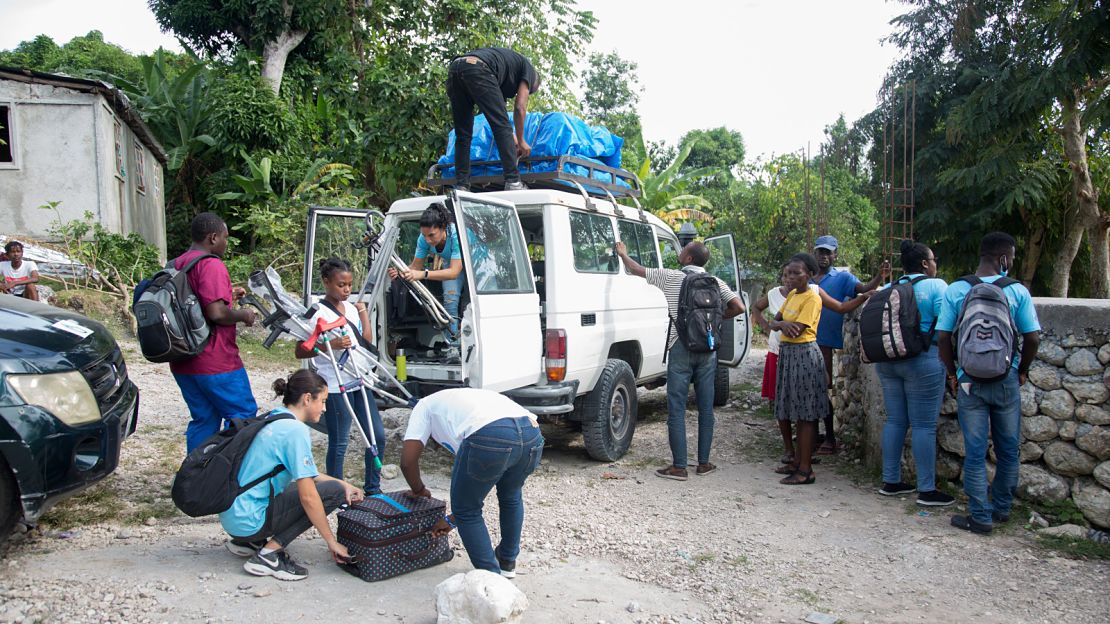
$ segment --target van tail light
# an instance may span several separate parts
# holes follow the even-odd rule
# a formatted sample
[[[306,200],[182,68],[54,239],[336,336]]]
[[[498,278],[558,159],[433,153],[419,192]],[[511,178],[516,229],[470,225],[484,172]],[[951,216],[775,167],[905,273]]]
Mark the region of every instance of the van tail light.
[[[566,343],[566,331],[562,329],[546,329],[545,334],[545,364],[547,379],[552,382],[562,382],[566,374],[566,356],[567,352]]]

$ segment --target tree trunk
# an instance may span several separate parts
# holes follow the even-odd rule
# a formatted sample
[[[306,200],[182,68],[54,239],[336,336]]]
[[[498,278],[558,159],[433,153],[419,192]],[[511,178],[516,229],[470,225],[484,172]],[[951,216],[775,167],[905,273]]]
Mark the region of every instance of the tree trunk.
[[[262,77],[271,87],[275,95],[279,93],[285,66],[288,56],[307,36],[307,31],[296,31],[288,29],[281,33],[276,40],[270,41],[265,44],[263,49],[262,70]],[[282,4],[287,26],[291,23],[292,7],[289,2],[285,0]]]
[[[1033,219],[1022,210],[1022,220],[1029,224],[1024,248],[1022,249],[1020,279],[1028,289],[1031,285],[1035,276],[1043,250],[1047,229],[1042,223]]]
[[[1098,192],[1093,186],[1088,165],[1085,143],[1086,138],[1082,125],[1082,112],[1079,107],[1079,97],[1060,98],[1062,109],[1062,126],[1061,131],[1065,156],[1071,173],[1073,194],[1076,204],[1075,216],[1067,226],[1064,242],[1057,255],[1051,289],[1051,295],[1058,297],[1067,297],[1070,279],[1070,270],[1085,233],[1091,250],[1091,296],[1095,298],[1110,298],[1110,250],[1108,236],[1110,221],[1101,211],[1098,202]]]

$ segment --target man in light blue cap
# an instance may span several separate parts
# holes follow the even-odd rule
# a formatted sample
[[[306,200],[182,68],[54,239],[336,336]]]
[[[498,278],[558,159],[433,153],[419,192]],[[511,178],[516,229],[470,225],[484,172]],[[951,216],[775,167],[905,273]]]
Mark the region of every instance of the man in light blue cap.
[[[849,271],[840,271],[834,267],[837,257],[838,241],[833,235],[822,235],[815,240],[814,255],[818,261],[819,273],[810,280],[816,284],[836,301],[846,301],[862,293],[876,289],[891,272],[889,262],[884,260],[879,273],[865,284]],[[824,358],[829,387],[832,388],[832,374],[833,350],[843,348],[843,315],[826,307],[822,311],[816,334],[818,345]],[[833,411],[831,403],[825,419],[825,438],[816,451],[816,455],[833,455],[839,450],[833,429]]]

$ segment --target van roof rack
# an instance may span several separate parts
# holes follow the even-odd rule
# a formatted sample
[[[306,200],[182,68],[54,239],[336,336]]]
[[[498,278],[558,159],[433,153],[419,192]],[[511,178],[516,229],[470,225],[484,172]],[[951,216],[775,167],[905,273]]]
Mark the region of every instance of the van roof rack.
[[[611,167],[583,158],[567,155],[520,159],[519,164],[521,180],[531,188],[545,188],[572,192],[576,190],[601,199],[611,199],[615,197],[628,197],[634,200],[641,196],[641,183],[636,175],[626,170]],[[504,178],[502,174],[483,176],[471,176],[470,186],[473,191],[503,190]],[[455,178],[439,177],[440,172],[453,167],[454,163],[436,164],[429,169],[427,185],[432,188],[450,187],[455,185]],[[472,161],[472,168],[486,166],[501,166],[500,160]],[[548,162],[556,162],[554,170],[534,171],[535,165]],[[586,169],[589,175],[580,175],[567,170],[567,165],[575,165]]]

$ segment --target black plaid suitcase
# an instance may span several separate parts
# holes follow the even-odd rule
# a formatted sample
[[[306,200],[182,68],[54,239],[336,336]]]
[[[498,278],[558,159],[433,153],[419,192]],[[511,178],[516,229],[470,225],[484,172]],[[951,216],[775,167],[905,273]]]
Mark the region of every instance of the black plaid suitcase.
[[[337,538],[354,559],[351,563],[340,565],[343,569],[365,581],[378,581],[449,561],[454,555],[446,536],[433,537],[430,531],[434,524],[445,515],[446,502],[431,498],[405,496],[404,492],[392,492],[369,497],[339,512]]]

